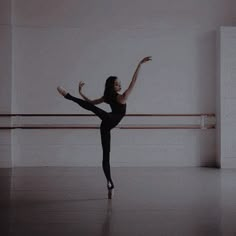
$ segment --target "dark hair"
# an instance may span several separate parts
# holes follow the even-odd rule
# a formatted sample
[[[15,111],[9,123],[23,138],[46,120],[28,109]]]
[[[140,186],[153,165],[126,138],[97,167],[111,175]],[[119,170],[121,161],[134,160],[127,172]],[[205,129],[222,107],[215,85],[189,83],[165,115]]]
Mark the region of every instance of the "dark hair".
[[[117,94],[114,89],[114,85],[115,81],[117,78],[116,76],[111,76],[107,78],[105,85],[104,96],[103,94],[104,101],[108,103],[115,99],[116,94]]]

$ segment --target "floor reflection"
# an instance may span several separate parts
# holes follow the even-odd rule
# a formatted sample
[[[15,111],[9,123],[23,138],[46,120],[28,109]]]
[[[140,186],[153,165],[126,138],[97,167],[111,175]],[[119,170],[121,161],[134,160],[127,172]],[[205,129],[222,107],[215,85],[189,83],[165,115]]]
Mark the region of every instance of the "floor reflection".
[[[0,235],[23,236],[45,236],[49,235],[66,236],[82,235],[95,236],[158,235],[219,236],[236,234],[236,226],[234,222],[236,215],[236,176],[234,171],[204,168],[114,168],[113,172],[116,183],[116,194],[112,200],[107,200],[107,192],[102,173],[100,168],[17,168],[13,170],[5,169],[0,170],[0,216],[1,222]]]
[[[0,235],[9,235],[10,231],[11,215],[11,200],[10,202],[11,196],[11,180],[12,170],[10,169],[0,169],[0,214]]]
[[[107,236],[111,235],[111,230],[112,214],[112,200],[107,200],[106,212],[105,214],[104,223],[102,224],[102,228],[100,236]]]

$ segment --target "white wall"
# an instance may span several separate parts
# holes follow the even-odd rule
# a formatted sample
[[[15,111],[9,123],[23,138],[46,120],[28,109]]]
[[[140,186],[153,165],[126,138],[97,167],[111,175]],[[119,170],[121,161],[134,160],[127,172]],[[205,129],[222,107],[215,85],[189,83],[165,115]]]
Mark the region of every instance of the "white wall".
[[[216,109],[215,95],[216,85],[216,32],[220,25],[231,25],[234,20],[233,8],[234,0],[198,0],[174,0],[118,1],[114,2],[103,0],[98,2],[94,1],[70,0],[14,0],[14,54],[13,69],[14,73],[13,90],[13,113],[88,113],[59,97],[56,91],[56,87],[59,83],[69,89],[72,93],[76,94],[78,80],[84,80],[87,84],[85,91],[89,97],[98,97],[102,95],[105,79],[110,75],[116,75],[121,79],[124,88],[128,85],[138,60],[144,56],[151,55],[154,61],[144,66],[141,72],[135,89],[128,102],[127,113],[215,113]],[[184,131],[178,130],[166,131],[123,131],[115,130],[114,147],[127,138],[126,145],[122,146],[122,158],[117,160],[117,165],[201,165],[206,163],[215,164],[215,131]],[[100,147],[99,138],[96,134],[90,135],[89,144],[81,147],[83,151],[80,152],[81,141],[76,142],[76,148],[72,150],[70,146],[74,139],[80,140],[80,134],[86,136],[90,131],[74,131],[72,136],[71,131],[27,131],[17,130],[14,134],[14,165],[50,165],[54,163],[60,165],[98,165],[98,159],[90,159]],[[136,144],[129,140],[136,136],[145,138],[147,142]],[[179,146],[174,142],[170,145],[167,140],[183,137],[183,143]],[[57,153],[57,144],[61,152],[59,161],[51,160]],[[83,157],[75,160],[76,153],[83,153]],[[38,135],[42,135],[48,139],[37,141]],[[144,153],[148,153],[148,159],[143,160]],[[61,142],[60,134],[68,141]],[[36,158],[32,161],[32,153],[37,153]],[[203,139],[209,146],[202,146]],[[42,146],[45,154],[39,154]],[[27,141],[30,137],[32,144],[28,145]],[[148,145],[155,140],[153,148]],[[92,144],[96,149],[90,149]],[[64,153],[70,155],[68,159]],[[19,141],[19,137],[25,137]]]
[[[220,71],[218,95],[220,97],[220,101],[218,109],[219,110],[218,123],[219,131],[218,142],[220,146],[220,150],[218,150],[218,154],[222,168],[236,168],[236,151],[235,147],[236,143],[235,135],[236,131],[236,125],[235,121],[236,117],[236,57],[236,27],[222,27],[220,31]]]
[[[0,112],[3,113],[10,113],[11,111],[11,57],[11,8],[10,1],[8,0],[1,0],[0,3],[0,79]]]
[[[112,135],[111,162],[112,166],[214,166],[215,148],[214,130],[203,131],[199,130],[181,130],[177,131],[173,130],[124,130],[114,129]],[[14,166],[101,166],[102,153],[99,130],[54,130],[50,131],[46,130],[16,130],[14,133]]]
[[[12,53],[11,46],[12,48],[12,40],[11,17],[11,1],[7,0],[1,0],[0,3],[0,114],[8,113],[7,114],[11,113],[11,77]],[[11,131],[7,130],[0,130],[0,167],[11,167]],[[2,119],[0,117],[0,124],[10,122],[9,118],[6,122],[6,118]]]
[[[181,0],[169,2],[163,0],[155,1],[151,0],[143,1],[120,1],[112,3],[104,0],[96,3],[95,1],[35,0],[19,0],[14,2],[15,41],[14,46],[15,57],[14,62],[14,89],[13,108],[15,112],[32,113],[64,112],[71,113],[74,107],[63,101],[56,96],[55,88],[58,84],[62,84],[72,92],[76,93],[78,80],[85,80],[88,87],[84,90],[91,96],[99,96],[103,93],[104,81],[108,75],[118,75],[126,88],[139,58],[148,55],[153,55],[153,62],[143,68],[136,88],[129,101],[128,112],[133,113],[182,113],[215,112],[215,78],[216,72],[215,49],[216,31],[220,25],[231,24],[231,1],[214,0],[208,1],[191,1]],[[30,84],[30,89],[25,88]],[[40,96],[44,90],[44,96]]]

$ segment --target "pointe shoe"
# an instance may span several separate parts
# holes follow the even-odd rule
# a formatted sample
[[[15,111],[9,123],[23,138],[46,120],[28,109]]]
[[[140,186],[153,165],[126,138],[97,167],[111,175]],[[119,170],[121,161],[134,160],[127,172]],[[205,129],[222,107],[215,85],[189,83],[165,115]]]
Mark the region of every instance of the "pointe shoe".
[[[107,183],[108,195],[108,199],[112,199],[112,198],[114,195],[114,187],[113,183],[109,182]]]
[[[66,96],[67,93],[66,90],[59,86],[58,85],[57,90],[62,96]]]

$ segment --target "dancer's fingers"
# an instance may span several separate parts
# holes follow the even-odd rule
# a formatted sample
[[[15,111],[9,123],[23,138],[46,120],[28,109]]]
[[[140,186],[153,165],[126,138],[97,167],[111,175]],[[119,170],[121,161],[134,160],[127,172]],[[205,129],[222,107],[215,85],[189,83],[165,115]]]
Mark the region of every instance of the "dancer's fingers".
[[[152,60],[152,57],[150,56],[143,58],[140,63],[141,63],[141,64]]]

